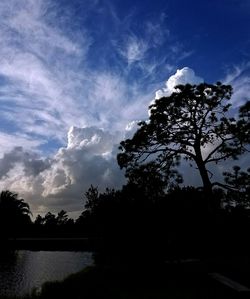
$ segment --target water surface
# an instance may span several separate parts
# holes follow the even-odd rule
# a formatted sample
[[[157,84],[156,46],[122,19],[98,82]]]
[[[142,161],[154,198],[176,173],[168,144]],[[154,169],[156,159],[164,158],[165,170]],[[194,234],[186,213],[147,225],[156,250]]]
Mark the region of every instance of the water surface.
[[[61,280],[73,273],[75,273],[83,269],[88,266],[93,264],[92,253],[90,252],[55,251],[36,251],[20,250],[10,253],[1,253],[0,260],[0,297],[4,295],[17,296],[23,295],[32,291],[33,288],[39,288],[45,281]]]

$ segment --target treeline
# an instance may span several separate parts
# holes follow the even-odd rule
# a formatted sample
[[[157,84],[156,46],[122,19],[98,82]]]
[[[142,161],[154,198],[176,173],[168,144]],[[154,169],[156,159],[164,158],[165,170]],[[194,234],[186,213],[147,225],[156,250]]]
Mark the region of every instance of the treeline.
[[[128,183],[120,190],[108,189],[104,192],[99,192],[98,188],[91,186],[85,194],[86,198],[84,209],[80,216],[75,220],[68,217],[67,212],[63,210],[56,214],[49,212],[43,217],[39,215],[31,222],[31,214],[28,204],[22,199],[18,199],[18,195],[4,190],[0,196],[0,206],[2,234],[2,238],[25,237],[84,237],[97,240],[99,255],[102,259],[114,259],[118,258],[127,259],[136,258],[137,261],[145,259],[161,260],[167,257],[175,258],[180,257],[200,257],[206,254],[224,254],[232,252],[247,252],[250,248],[250,220],[249,197],[250,192],[249,173],[243,172],[239,173],[239,168],[235,168],[233,172],[226,174],[226,182],[232,186],[236,181],[232,174],[237,172],[237,179],[241,175],[242,184],[244,179],[245,188],[240,191],[217,189],[213,190],[213,198],[208,198],[202,189],[191,187],[180,187],[176,184],[170,185],[166,192],[166,180],[158,173],[153,173],[152,167],[148,173],[143,167],[140,174],[137,168],[136,180],[132,174],[128,179]],[[214,209],[211,213],[208,208],[208,200],[213,202]],[[143,177],[143,181],[138,179]]]

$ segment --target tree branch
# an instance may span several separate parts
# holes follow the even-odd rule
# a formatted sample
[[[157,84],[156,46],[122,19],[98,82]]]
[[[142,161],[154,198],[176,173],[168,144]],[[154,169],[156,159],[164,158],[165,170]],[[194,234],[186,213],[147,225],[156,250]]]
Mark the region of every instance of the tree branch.
[[[212,150],[208,155],[204,161],[206,163],[208,163],[208,161],[217,150],[218,152],[218,149],[224,145],[224,142],[221,143]]]
[[[228,153],[218,158],[213,158],[209,160],[208,160],[205,162],[206,164],[212,162],[218,162],[224,159],[228,158],[232,156],[232,153]]]
[[[225,139],[223,139],[220,137],[222,140],[222,142],[211,151],[208,155],[204,161],[206,163],[210,163],[208,162],[215,161],[213,159],[209,160],[212,156],[215,152],[216,153],[219,149],[220,148],[227,142],[225,141],[229,141],[235,139],[232,137]],[[225,158],[223,157],[224,158],[219,158],[221,159]],[[217,160],[216,158],[215,162]]]
[[[212,186],[219,186],[225,189],[232,191],[238,191],[238,189],[230,186],[231,185],[223,184],[218,182],[214,182],[213,184],[212,182]]]

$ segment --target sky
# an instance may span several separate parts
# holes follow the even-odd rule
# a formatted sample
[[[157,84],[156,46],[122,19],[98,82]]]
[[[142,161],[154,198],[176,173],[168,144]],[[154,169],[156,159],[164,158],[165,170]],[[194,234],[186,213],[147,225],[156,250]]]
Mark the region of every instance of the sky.
[[[84,206],[84,193],[91,184],[100,188],[111,187],[120,188],[125,181],[123,172],[117,167],[116,158],[119,142],[133,134],[138,120],[148,119],[148,107],[152,100],[172,91],[175,85],[189,83],[194,84],[202,82],[213,83],[220,81],[233,86],[234,90],[232,101],[235,110],[249,98],[250,90],[250,1],[246,0],[161,0],[150,1],[128,0],[0,0],[0,7],[0,158],[0,190],[8,189],[17,193],[29,203],[34,215],[64,209],[72,215],[78,215]]]

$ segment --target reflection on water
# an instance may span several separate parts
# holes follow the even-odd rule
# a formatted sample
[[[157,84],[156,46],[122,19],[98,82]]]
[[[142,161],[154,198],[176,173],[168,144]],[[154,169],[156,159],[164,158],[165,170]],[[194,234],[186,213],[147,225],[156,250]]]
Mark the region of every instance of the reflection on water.
[[[88,266],[93,264],[92,253],[88,252],[50,251],[33,251],[22,250],[10,253],[1,253],[0,262],[0,296],[6,295],[17,296],[30,292],[35,287],[40,287],[45,281],[62,280],[70,274],[77,272]]]

